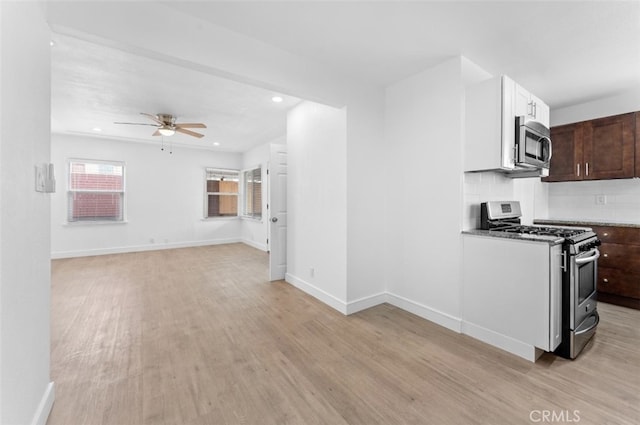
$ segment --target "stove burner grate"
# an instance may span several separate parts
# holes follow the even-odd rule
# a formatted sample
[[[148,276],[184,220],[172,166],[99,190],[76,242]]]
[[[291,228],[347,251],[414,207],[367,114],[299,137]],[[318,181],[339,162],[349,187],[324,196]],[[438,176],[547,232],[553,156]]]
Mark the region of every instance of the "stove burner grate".
[[[516,226],[512,226],[501,228],[496,228],[491,230],[512,233],[516,233],[546,236],[554,236],[566,238],[572,237],[583,233],[587,230],[581,229],[572,229],[553,227],[531,226],[520,225]]]

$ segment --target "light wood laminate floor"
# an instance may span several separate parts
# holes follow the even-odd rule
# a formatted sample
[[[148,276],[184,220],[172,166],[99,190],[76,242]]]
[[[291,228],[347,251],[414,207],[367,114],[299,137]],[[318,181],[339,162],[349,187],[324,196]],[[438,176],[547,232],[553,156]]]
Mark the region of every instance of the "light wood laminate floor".
[[[386,304],[346,317],[284,282],[267,283],[267,254],[242,244],[226,245],[58,260],[52,263],[52,378],[56,384],[56,399],[48,425],[103,424],[131,425],[140,424],[332,424],[517,424],[550,423],[609,424],[640,424],[640,311],[600,304],[601,322],[596,336],[577,360],[569,361],[546,353],[537,363],[531,363]]]

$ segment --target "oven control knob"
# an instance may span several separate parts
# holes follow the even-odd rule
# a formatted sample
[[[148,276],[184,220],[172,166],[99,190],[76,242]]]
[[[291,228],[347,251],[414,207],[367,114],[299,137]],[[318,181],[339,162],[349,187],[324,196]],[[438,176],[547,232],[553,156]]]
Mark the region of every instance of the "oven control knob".
[[[596,247],[601,245],[601,241],[600,240],[597,240],[590,242],[580,246],[579,249],[580,252],[588,251]]]

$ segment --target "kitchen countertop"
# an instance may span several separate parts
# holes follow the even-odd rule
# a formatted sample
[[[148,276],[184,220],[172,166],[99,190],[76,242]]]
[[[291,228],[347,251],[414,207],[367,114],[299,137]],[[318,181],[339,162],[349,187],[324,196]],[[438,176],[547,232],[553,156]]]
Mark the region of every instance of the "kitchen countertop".
[[[557,224],[555,225],[578,226],[610,226],[625,227],[640,228],[640,224],[626,223],[620,223],[600,221],[571,220],[564,220],[542,219],[536,219],[533,224],[540,225],[550,225]]]
[[[464,234],[507,239],[528,241],[541,242],[545,242],[551,245],[561,244],[564,240],[564,238],[554,236],[550,236],[529,234],[494,231],[478,229],[472,229],[470,230],[465,230],[460,233]]]

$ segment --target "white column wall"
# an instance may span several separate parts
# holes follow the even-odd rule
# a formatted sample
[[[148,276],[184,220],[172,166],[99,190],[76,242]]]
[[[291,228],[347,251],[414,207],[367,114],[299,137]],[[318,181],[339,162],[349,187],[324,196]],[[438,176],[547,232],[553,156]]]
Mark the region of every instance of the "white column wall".
[[[342,312],[346,314],[347,276],[346,252],[347,248],[346,227],[347,223],[346,162],[346,110],[331,107],[311,102],[303,102],[289,112],[287,127],[288,170],[287,197],[287,267],[286,280]]]
[[[0,2],[0,424],[44,424],[54,399],[53,384],[50,380],[50,235],[49,230],[50,194],[35,192],[35,165],[50,162],[50,33],[39,2]]]
[[[387,166],[382,174],[388,196],[388,214],[385,231],[386,235],[387,290],[390,302],[451,329],[460,331],[461,308],[460,303],[462,256],[460,231],[463,223],[463,162],[464,88],[466,84],[487,78],[487,73],[463,57],[457,57],[392,85],[386,91],[385,142],[387,146]]]

